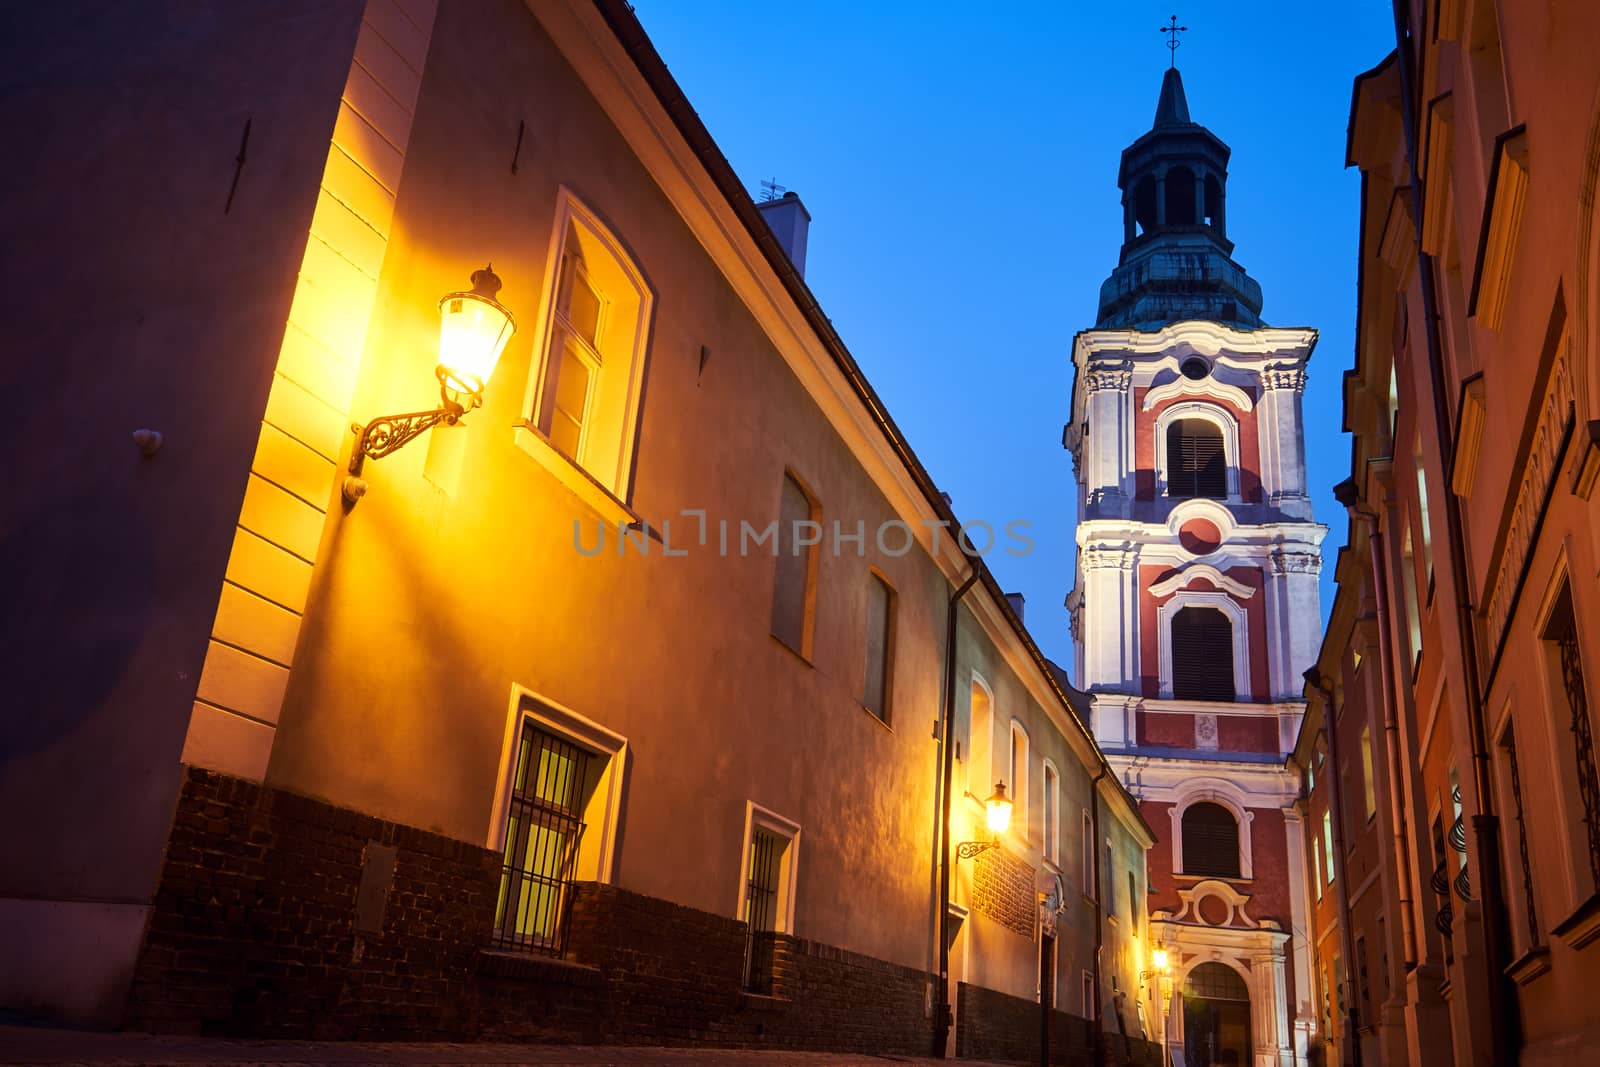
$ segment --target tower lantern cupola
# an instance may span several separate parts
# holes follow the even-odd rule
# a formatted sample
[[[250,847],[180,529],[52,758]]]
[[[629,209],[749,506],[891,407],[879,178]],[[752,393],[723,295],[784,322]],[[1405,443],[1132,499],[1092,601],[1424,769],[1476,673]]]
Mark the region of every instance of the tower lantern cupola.
[[[1098,326],[1153,330],[1177,320],[1210,320],[1249,330],[1261,325],[1262,290],[1230,256],[1234,246],[1226,237],[1226,179],[1230,149],[1215,134],[1191,119],[1180,73],[1175,67],[1165,72],[1152,128],[1123,151],[1118,181],[1122,196],[1124,235],[1119,264],[1101,290]]]

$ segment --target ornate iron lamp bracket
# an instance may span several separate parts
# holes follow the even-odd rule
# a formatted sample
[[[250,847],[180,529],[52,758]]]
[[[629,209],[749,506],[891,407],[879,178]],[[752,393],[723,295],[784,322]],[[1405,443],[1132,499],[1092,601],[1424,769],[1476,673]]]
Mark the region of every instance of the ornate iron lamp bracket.
[[[971,859],[984,852],[999,845],[997,841],[969,841],[959,843],[956,850],[957,860]]]
[[[352,430],[358,437],[348,465],[348,473],[352,479],[359,479],[366,459],[380,459],[396,451],[417,437],[439,424],[454,425],[469,411],[481,405],[481,395],[477,393],[459,393],[451,389],[445,369],[439,366],[435,372],[440,382],[441,406],[431,410],[381,416],[371,420],[364,425],[352,424]],[[352,499],[360,497],[358,491],[353,498],[348,480],[345,496]]]

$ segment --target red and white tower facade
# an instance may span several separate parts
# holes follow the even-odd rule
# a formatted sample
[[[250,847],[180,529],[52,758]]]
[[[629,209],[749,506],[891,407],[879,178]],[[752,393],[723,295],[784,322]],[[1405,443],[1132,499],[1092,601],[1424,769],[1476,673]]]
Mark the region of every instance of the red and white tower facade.
[[[1307,883],[1295,778],[1284,765],[1303,714],[1302,671],[1315,662],[1321,630],[1318,584],[1324,527],[1313,520],[1306,480],[1301,399],[1316,330],[1269,327],[1260,320],[1261,289],[1232,258],[1224,220],[1228,146],[1190,118],[1179,73],[1166,73],[1153,127],[1124,151],[1120,170],[1126,234],[1118,265],[1102,288],[1097,325],[1074,340],[1075,381],[1066,444],[1073,453],[1078,491],[1077,574],[1068,605],[1077,646],[1076,679],[1092,695],[1093,732],[1161,838],[1149,857],[1149,951],[1165,950],[1170,973],[1138,990],[1150,1028],[1193,1065],[1232,1063],[1277,1067],[1303,1062],[1315,1012],[1307,947]]]

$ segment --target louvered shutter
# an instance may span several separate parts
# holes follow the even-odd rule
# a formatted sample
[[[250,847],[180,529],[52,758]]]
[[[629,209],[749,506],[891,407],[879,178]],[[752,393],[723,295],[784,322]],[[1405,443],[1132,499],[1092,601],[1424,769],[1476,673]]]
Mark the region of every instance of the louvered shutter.
[[[1200,497],[1225,500],[1227,494],[1227,467],[1222,435],[1216,426],[1204,419],[1180,419],[1169,425],[1167,435],[1168,492],[1170,496],[1181,498]]]
[[[1170,639],[1173,670],[1173,696],[1178,699],[1195,700],[1235,700],[1232,625],[1227,616],[1217,609],[1205,607],[1184,607],[1172,618]]]
[[[1238,826],[1231,812],[1216,803],[1202,802],[1187,807],[1182,818],[1182,873],[1220,877],[1236,878],[1240,876]]]

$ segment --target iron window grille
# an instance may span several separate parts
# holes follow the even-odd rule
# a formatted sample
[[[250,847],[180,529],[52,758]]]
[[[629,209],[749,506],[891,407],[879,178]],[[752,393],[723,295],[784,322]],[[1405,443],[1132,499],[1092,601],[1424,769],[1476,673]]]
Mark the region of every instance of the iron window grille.
[[[1600,888],[1600,775],[1597,771],[1594,742],[1587,704],[1585,678],[1569,594],[1564,594],[1563,613],[1546,637],[1556,645],[1562,682],[1570,713],[1570,730],[1573,735],[1573,753],[1576,761],[1577,783],[1584,814],[1590,871],[1595,885]]]
[[[747,927],[747,938],[743,982],[746,991],[762,995],[772,995],[775,946],[778,887],[777,882],[784,843],[778,835],[758,827],[752,834],[745,900],[745,920]]]
[[[523,724],[509,802],[498,903],[491,943],[498,948],[560,956],[566,949],[567,921],[576,859],[585,823],[579,817],[591,755],[587,751],[530,723]]]
[[[1227,499],[1227,465],[1222,432],[1205,419],[1178,419],[1167,428],[1167,472],[1168,496],[1175,498],[1197,498]]]
[[[1232,622],[1222,611],[1208,607],[1189,606],[1180,609],[1171,619],[1171,644],[1173,679],[1173,695],[1175,699],[1230,701],[1235,699]]]
[[[1539,931],[1531,870],[1515,740],[1508,728],[1504,746],[1508,767],[1510,783],[1518,830],[1518,840],[1529,945],[1537,944],[1539,940]]]
[[[1182,817],[1182,869],[1184,874],[1231,878],[1240,878],[1239,829],[1232,813],[1220,805],[1208,802],[1199,802],[1186,809]]]
[[[1183,997],[1248,1002],[1250,998],[1249,990],[1243,978],[1228,965],[1217,962],[1206,962],[1195,967],[1184,980]]]

